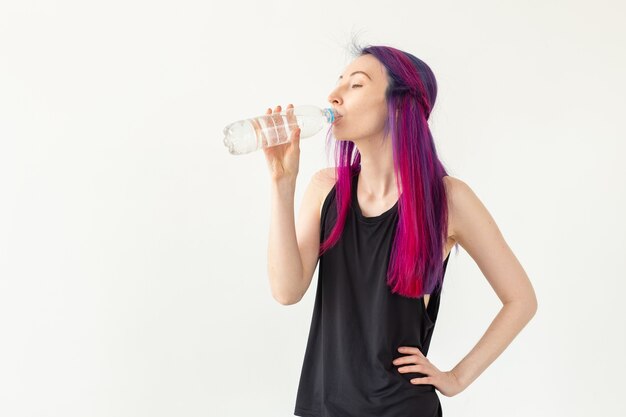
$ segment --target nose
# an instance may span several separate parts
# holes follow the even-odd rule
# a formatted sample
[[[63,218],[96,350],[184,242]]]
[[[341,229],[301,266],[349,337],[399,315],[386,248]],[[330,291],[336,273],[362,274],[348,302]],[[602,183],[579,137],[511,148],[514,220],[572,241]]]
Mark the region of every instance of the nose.
[[[333,105],[341,105],[342,101],[337,91],[337,89],[334,89],[330,94],[327,99],[330,104]]]

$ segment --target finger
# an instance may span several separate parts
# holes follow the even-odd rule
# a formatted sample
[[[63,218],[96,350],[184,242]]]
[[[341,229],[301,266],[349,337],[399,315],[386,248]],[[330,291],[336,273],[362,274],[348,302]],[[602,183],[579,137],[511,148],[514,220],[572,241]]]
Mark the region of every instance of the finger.
[[[430,363],[429,362],[426,357],[420,357],[416,355],[409,355],[407,356],[399,357],[392,361],[393,364],[397,366],[408,365],[418,365],[423,366]]]
[[[430,373],[426,371],[426,367],[424,365],[419,364],[415,365],[398,367],[398,372],[403,373],[420,373],[425,375],[429,375]]]
[[[421,357],[424,357],[423,352],[422,354],[421,350],[416,347],[404,346],[398,347],[398,351],[402,353],[411,354],[417,355]]]
[[[289,140],[284,123],[284,119],[282,114],[273,115],[278,137],[281,142],[285,142]],[[281,110],[281,106],[277,106],[277,109],[280,114]]]
[[[411,364],[415,363],[415,361],[416,357],[412,355],[408,356],[404,356],[397,358],[391,362],[394,363],[392,364],[399,366],[397,365]]]
[[[290,103],[287,107],[286,116],[287,122],[290,130],[292,130],[299,126],[297,124],[297,119],[295,115],[294,114],[294,106]]]
[[[297,118],[294,113],[294,106],[290,103],[287,108],[286,115],[288,125],[291,132],[292,137],[291,141],[299,148],[300,138],[301,129],[297,122]]]
[[[263,119],[267,127],[267,134],[269,143],[272,145],[278,144],[279,140],[276,130],[276,121],[275,119],[276,117],[273,113]],[[274,109],[279,111],[280,106],[278,106]]]
[[[423,384],[427,384],[432,385],[433,383],[432,377],[423,377],[419,378],[414,378],[410,380],[411,383],[417,385]]]

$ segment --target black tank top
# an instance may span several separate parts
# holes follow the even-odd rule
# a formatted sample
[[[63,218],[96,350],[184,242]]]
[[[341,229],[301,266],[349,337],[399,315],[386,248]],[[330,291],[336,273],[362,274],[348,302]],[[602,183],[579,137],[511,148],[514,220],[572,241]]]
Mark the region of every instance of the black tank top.
[[[309,417],[427,417],[442,416],[441,403],[433,385],[414,385],[409,380],[426,375],[417,372],[399,373],[393,360],[406,354],[397,351],[400,346],[418,347],[423,354],[427,355],[440,303],[440,289],[432,293],[426,309],[422,298],[414,299],[392,294],[386,282],[386,275],[398,218],[397,204],[378,216],[366,217],[361,212],[356,195],[358,172],[353,178],[351,206],[342,235],[337,243],[319,258],[319,270],[317,288],[309,335],[298,387],[294,415]],[[323,203],[321,217],[320,243],[329,235],[337,219],[334,185]],[[448,264],[449,254],[444,261],[443,275]]]

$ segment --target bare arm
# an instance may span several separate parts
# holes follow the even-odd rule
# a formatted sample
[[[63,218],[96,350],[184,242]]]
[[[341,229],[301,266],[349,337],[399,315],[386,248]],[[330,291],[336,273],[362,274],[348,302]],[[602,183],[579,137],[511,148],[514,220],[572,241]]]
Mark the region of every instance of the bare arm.
[[[453,224],[453,236],[475,261],[503,304],[503,306],[486,331],[471,351],[450,371],[457,379],[463,389],[468,386],[498,357],[532,318],[537,311],[537,299],[533,288],[523,268],[506,242],[494,220],[485,207],[469,186],[460,180],[453,179],[451,203],[451,211],[454,217]]]
[[[304,193],[297,221],[294,227],[294,185],[290,182],[272,185],[272,218],[270,228],[270,237],[268,257],[268,269],[273,296],[276,300],[285,305],[294,304],[300,301],[309,287],[319,258],[321,213],[322,197],[326,195],[334,183],[334,168],[326,168],[316,172],[312,177]]]
[[[303,270],[301,257],[296,236],[294,214],[295,179],[291,180],[279,181],[271,181],[271,216],[269,232],[268,257],[268,272],[272,294],[275,299],[282,304],[291,304],[295,300],[299,299],[302,285]]]

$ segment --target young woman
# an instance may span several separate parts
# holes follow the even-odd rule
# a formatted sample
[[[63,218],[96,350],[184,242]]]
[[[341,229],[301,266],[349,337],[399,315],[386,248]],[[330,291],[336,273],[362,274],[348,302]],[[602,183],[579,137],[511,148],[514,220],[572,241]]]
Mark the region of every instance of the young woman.
[[[442,409],[437,393],[453,397],[472,383],[503,351],[536,313],[537,299],[529,279],[486,208],[466,183],[447,174],[437,154],[428,123],[437,93],[436,79],[428,66],[413,55],[388,46],[371,46],[359,49],[357,56],[345,69],[327,100],[341,117],[330,127],[327,145],[335,144],[335,168],[320,169],[312,178],[303,197],[297,224],[294,219],[294,194],[299,165],[299,130],[294,130],[289,143],[264,149],[272,183],[272,203],[268,255],[268,271],[273,297],[284,305],[297,303],[309,288],[314,270],[320,260],[318,286],[294,413],[306,417],[395,417],[442,416]],[[478,343],[452,370],[442,371],[426,357],[437,316],[443,280],[451,249],[460,244],[475,261],[504,305]],[[287,106],[288,123],[293,122],[292,105]]]

